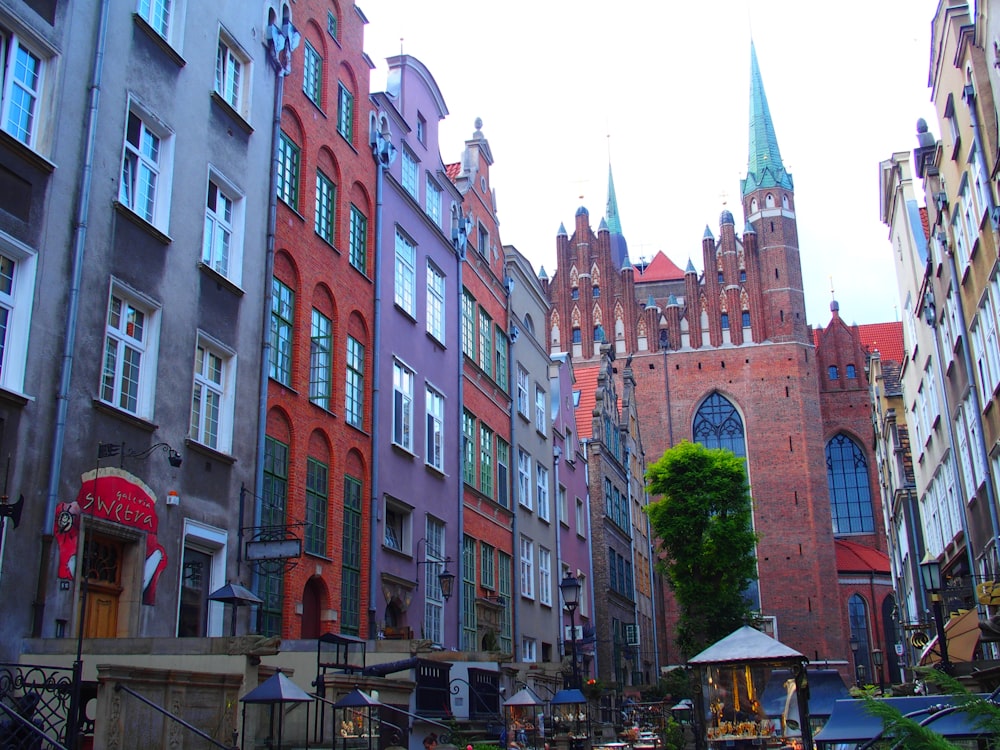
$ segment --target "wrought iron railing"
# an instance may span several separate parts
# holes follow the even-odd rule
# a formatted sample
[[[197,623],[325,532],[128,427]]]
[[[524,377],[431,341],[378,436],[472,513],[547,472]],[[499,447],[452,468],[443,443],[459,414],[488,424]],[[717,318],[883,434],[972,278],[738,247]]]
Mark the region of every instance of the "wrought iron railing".
[[[0,746],[6,750],[32,750],[36,748],[64,748],[68,743],[68,724],[73,694],[74,676],[71,668],[0,662]],[[78,736],[93,735],[93,721],[81,713]],[[81,694],[84,703],[96,693],[96,684],[86,683]]]

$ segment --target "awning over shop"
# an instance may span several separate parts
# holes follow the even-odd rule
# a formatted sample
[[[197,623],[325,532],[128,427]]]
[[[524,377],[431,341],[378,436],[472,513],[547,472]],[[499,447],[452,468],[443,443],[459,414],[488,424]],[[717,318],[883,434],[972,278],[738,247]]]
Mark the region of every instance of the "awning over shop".
[[[962,611],[959,615],[950,618],[945,624],[944,631],[947,641],[947,647],[949,659],[952,663],[964,663],[973,661],[974,655],[980,639],[980,630],[978,614],[975,609]],[[921,655],[919,664],[923,666],[936,664],[941,660],[941,656],[936,635],[927,645]]]
[[[873,738],[884,729],[882,719],[870,714],[863,699],[836,700],[830,718],[814,738],[817,744],[862,742]],[[961,711],[953,711],[930,722],[926,725],[942,736],[950,738],[972,738],[987,734],[977,726],[976,719]],[[906,715],[915,714],[912,718],[922,723],[936,713],[935,707],[951,705],[950,696],[944,695],[887,698],[882,700]]]

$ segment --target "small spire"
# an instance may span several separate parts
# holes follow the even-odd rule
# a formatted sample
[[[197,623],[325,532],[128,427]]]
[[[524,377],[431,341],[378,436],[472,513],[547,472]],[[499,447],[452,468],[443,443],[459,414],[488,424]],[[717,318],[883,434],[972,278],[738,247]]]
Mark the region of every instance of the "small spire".
[[[608,226],[610,231],[617,234],[621,234],[622,232],[618,210],[616,195],[613,180],[611,165],[609,164],[608,193],[606,214],[608,219]]]
[[[605,218],[602,217],[598,228],[598,232],[605,231],[609,231],[608,223],[606,222]]]
[[[710,227],[706,224],[705,231],[703,235],[703,239],[713,239],[714,241],[714,236],[711,231]]]
[[[745,226],[743,231],[744,235],[747,234],[756,234],[755,230],[749,221],[745,221]]]
[[[564,237],[568,236],[567,231],[565,228],[564,223],[561,222],[559,228],[557,232],[557,237],[560,236],[564,236]]]
[[[627,255],[624,258],[621,270],[623,271],[634,270],[633,266],[630,261]]]
[[[685,275],[686,274],[696,273],[696,270],[691,259],[689,257],[685,271]]]
[[[538,274],[538,278],[541,280],[548,280],[548,276],[544,268],[544,266],[541,266]]]
[[[652,294],[650,294],[646,303],[646,306],[650,308],[656,307],[656,303],[654,298]]]
[[[669,294],[667,302],[667,306],[680,306],[676,296],[673,294]]]

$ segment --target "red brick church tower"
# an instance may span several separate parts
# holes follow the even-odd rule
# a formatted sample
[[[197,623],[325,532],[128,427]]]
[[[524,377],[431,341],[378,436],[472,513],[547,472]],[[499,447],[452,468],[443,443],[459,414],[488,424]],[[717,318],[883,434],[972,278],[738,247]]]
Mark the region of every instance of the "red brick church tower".
[[[585,372],[599,366],[600,342],[607,342],[621,362],[631,356],[647,464],[657,459],[666,448],[686,439],[745,455],[754,501],[754,522],[758,535],[759,582],[752,593],[764,621],[776,637],[813,660],[840,661],[846,676],[851,670],[849,595],[838,581],[838,538],[846,535],[877,552],[883,541],[875,465],[869,447],[870,417],[862,401],[866,393],[865,354],[856,331],[835,317],[826,336],[816,336],[807,324],[799,253],[794,184],[782,161],[756,57],[751,44],[750,126],[748,169],[741,186],[744,221],[741,233],[730,210],[721,211],[717,238],[707,226],[701,244],[703,273],[699,274],[690,260],[683,271],[661,252],[639,269],[630,263],[610,173],[607,214],[594,233],[586,207],[577,211],[572,235],[561,226],[557,236],[557,271],[543,283],[552,304],[549,333],[551,350],[572,353],[578,383],[590,382]],[[674,625],[661,628],[660,664],[677,663],[681,657],[669,636]],[[853,379],[829,387],[827,359],[835,359],[844,374],[849,363]],[[888,590],[872,586],[865,617],[880,612]],[[877,619],[858,619],[857,628],[875,631]],[[853,515],[863,515],[863,521],[853,526]],[[577,414],[577,423],[591,416]]]

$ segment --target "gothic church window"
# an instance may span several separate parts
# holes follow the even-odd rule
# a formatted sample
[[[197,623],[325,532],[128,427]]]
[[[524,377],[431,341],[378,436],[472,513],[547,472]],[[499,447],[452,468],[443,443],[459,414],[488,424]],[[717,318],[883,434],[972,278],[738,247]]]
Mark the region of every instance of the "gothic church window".
[[[758,203],[755,197],[751,202],[751,213],[756,213],[758,209]]]
[[[600,296],[600,288],[597,284],[592,287],[592,292],[593,298],[599,298]]]
[[[693,439],[707,448],[726,448],[738,456],[746,457],[746,444],[744,427],[741,416],[730,401],[718,393],[712,393],[701,405],[695,415],[693,426]]]
[[[867,460],[863,450],[850,438],[843,434],[838,434],[828,442],[826,448],[826,457],[829,493],[831,500],[831,506],[834,534],[873,533],[875,529],[868,474]]]
[[[728,330],[730,326],[728,313],[724,312],[721,315],[721,326],[723,330]]]
[[[742,310],[742,327],[747,328],[751,327],[751,321],[750,314],[748,310]]]
[[[765,206],[768,208],[774,208],[775,204],[774,196],[770,193],[765,196]]]
[[[828,378],[831,380],[837,380],[839,377],[839,373],[837,365],[831,365],[828,369]]]
[[[846,377],[849,379],[853,379],[857,378],[855,365],[849,363],[846,367]]]
[[[579,288],[574,286],[571,290],[571,299],[576,300],[580,299],[579,298]]]

